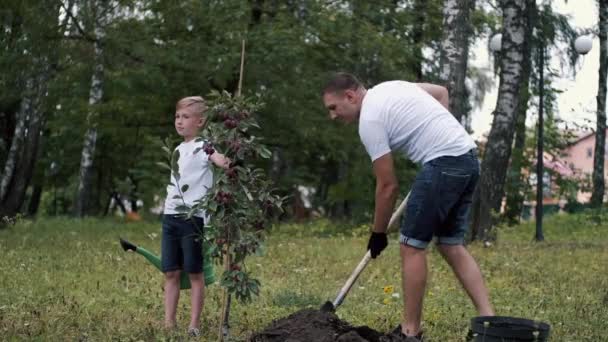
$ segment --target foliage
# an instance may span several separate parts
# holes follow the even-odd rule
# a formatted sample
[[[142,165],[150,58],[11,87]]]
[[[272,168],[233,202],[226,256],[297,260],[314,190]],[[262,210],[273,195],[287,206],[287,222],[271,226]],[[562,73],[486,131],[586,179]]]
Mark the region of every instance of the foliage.
[[[434,48],[441,34],[441,0],[426,1],[420,10],[411,2],[378,1],[368,2],[355,0],[332,3],[313,1],[208,1],[188,0],[178,2],[146,1],[110,1],[112,8],[104,42],[104,100],[95,107],[99,139],[94,162],[96,207],[102,212],[112,192],[129,184],[127,197],[142,199],[146,208],[152,207],[163,191],[162,176],[152,165],[158,161],[154,140],[173,136],[172,113],[175,100],[185,96],[208,93],[212,90],[234,92],[237,87],[240,45],[242,38],[247,41],[246,64],[243,83],[244,94],[261,98],[266,105],[258,119],[272,157],[259,164],[276,182],[282,195],[291,195],[298,184],[315,188],[314,208],[330,215],[347,206],[353,218],[367,220],[373,207],[373,177],[370,166],[354,129],[331,124],[321,103],[319,89],[327,72],[341,70],[355,72],[370,86],[387,79],[414,79],[413,66],[423,63],[426,80],[433,80],[435,58],[418,54],[417,49]],[[55,76],[50,83],[46,107],[47,117],[43,152],[38,160],[39,180],[47,193],[56,187],[65,195],[68,208],[78,175],[83,136],[87,127],[88,97],[93,62],[91,0],[73,0],[73,17],[67,16],[57,32],[45,28],[51,20],[43,20],[39,2],[10,0],[0,13],[3,27],[12,27],[11,34],[0,37],[0,70],[4,76],[0,83],[0,122],[9,128],[23,90],[21,71],[27,69],[28,61],[20,51],[35,48],[56,54]],[[475,17],[476,34],[485,31],[493,18],[490,12],[480,12]],[[415,165],[403,163],[402,185],[406,188]],[[10,141],[10,134],[1,133],[0,162]],[[59,6],[68,7],[68,1],[52,0],[44,6]],[[51,178],[48,171],[52,162],[60,166]],[[414,31],[421,29],[420,41],[415,42]],[[424,18],[422,28],[412,25]],[[24,39],[25,34],[36,39]]]
[[[123,252],[118,243],[119,235],[157,253],[160,247],[160,222],[127,224],[114,220],[47,218],[37,221],[23,220],[0,233],[0,250],[4,251],[0,263],[0,330],[5,340],[151,340],[184,339],[189,309],[188,301],[178,309],[179,330],[173,334],[163,332],[162,275],[138,255]],[[499,242],[489,249],[475,243],[468,247],[479,262],[490,290],[492,302],[498,314],[542,320],[551,324],[551,339],[557,341],[601,341],[608,333],[607,320],[608,280],[605,276],[605,266],[608,262],[608,243],[605,232],[608,227],[608,210],[571,215],[554,215],[545,220],[546,242],[539,244],[532,241],[534,222],[498,230]],[[368,229],[365,225],[352,227],[321,220],[301,225],[282,225],[273,227],[264,257],[252,256],[248,262],[251,270],[265,285],[261,290],[259,299],[250,303],[234,303],[231,312],[231,332],[236,340],[245,340],[249,334],[302,308],[317,308],[325,301],[334,297],[364,254]],[[384,305],[384,287],[393,286],[396,294],[402,297],[399,256],[395,235],[391,234],[388,249],[364,271],[337,313],[343,319],[355,325],[366,325],[381,331],[390,331],[400,320],[401,301],[398,297]],[[438,341],[461,341],[466,334],[470,319],[477,313],[435,248],[429,250],[429,280],[423,319],[426,335]],[[221,292],[218,286],[207,288],[203,320],[203,340],[216,340],[216,330],[221,314]]]

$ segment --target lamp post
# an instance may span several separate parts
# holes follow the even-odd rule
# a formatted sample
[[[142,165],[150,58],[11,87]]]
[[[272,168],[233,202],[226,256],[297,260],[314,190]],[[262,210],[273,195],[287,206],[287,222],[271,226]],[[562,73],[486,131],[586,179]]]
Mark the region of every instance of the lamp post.
[[[544,147],[544,73],[545,47],[542,38],[542,30],[537,30],[538,42],[538,56],[539,78],[538,82],[539,94],[539,112],[537,140],[537,169],[536,167],[537,179],[536,208],[535,207],[536,224],[535,241],[543,241],[544,237],[542,228],[543,210],[543,201],[544,165],[543,161]],[[590,51],[592,47],[592,39],[587,36],[580,36],[575,40],[574,45],[576,51],[580,54],[584,55]],[[502,47],[502,34],[493,35],[489,43],[489,48],[494,52],[499,52]]]
[[[57,184],[56,186],[57,180],[58,166],[56,162],[54,160],[50,165],[50,172],[53,179],[53,209],[54,207],[53,215],[56,216],[57,214],[57,199],[56,190]]]

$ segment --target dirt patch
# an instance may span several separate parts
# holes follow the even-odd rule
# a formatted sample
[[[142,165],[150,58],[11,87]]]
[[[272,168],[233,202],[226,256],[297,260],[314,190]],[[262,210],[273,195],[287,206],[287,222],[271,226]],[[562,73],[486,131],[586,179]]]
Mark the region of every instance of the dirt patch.
[[[354,327],[348,323],[339,319],[335,314],[311,309],[305,309],[297,312],[287,317],[275,321],[263,330],[255,334],[250,338],[250,342],[307,342],[311,341],[320,342],[390,342],[397,341],[400,339],[383,334],[366,326]]]

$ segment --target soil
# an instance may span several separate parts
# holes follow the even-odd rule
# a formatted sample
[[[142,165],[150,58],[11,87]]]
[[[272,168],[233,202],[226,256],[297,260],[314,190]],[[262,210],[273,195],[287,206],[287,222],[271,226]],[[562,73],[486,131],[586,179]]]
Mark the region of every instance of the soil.
[[[399,338],[384,334],[374,330],[366,326],[354,327],[348,323],[339,319],[334,313],[324,312],[318,310],[306,309],[297,312],[287,317],[275,321],[263,330],[254,334],[250,339],[250,342],[331,342],[335,341],[342,342],[388,342],[399,341]]]

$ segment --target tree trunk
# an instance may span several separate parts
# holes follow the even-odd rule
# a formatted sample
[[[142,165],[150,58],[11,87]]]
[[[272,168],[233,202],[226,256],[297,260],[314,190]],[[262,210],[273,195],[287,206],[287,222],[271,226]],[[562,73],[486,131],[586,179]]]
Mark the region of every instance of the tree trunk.
[[[608,0],[598,0],[599,6],[599,29],[600,51],[600,61],[599,76],[597,102],[597,112],[596,135],[594,152],[593,189],[591,200],[591,206],[598,208],[602,206],[605,189],[604,168],[606,133],[606,102],[608,63]]]
[[[503,11],[503,22],[500,79],[498,98],[491,130],[487,142],[481,166],[481,175],[477,193],[474,200],[473,213],[472,238],[488,240],[493,238],[491,234],[495,213],[500,211],[506,172],[511,153],[517,109],[518,98],[522,81],[522,70],[528,43],[525,39],[526,23],[526,10],[532,0],[505,0],[500,3]]]
[[[81,154],[81,158],[77,194],[74,202],[75,204],[74,212],[76,216],[81,217],[88,215],[91,204],[91,200],[93,173],[93,165],[97,140],[96,107],[101,101],[103,94],[104,73],[103,54],[103,40],[105,36],[105,22],[101,17],[95,22],[94,35],[95,39],[94,46],[94,63],[89,96],[89,111],[87,117],[87,122],[89,126],[85,134],[83,148]],[[102,10],[96,1],[96,10]]]
[[[26,82],[25,93],[18,114],[18,121],[7,161],[4,170],[0,187],[1,196],[0,201],[1,206],[0,216],[14,216],[21,210],[27,189],[30,183],[37,160],[38,153],[41,143],[41,133],[44,126],[44,118],[42,104],[43,99],[46,95],[48,82],[51,76],[51,72],[47,57],[34,59],[32,75]]]
[[[413,46],[416,62],[412,64],[412,74],[416,76],[416,81],[421,81],[423,78],[422,62],[423,64],[422,43],[424,38],[424,34],[426,21],[426,12],[428,4],[426,0],[415,0],[413,7],[415,15],[415,19],[413,31],[413,40],[414,46]]]
[[[528,104],[530,96],[530,90],[529,88],[532,65],[532,44],[529,44],[522,67],[522,79],[520,92],[518,98],[515,129],[515,138],[511,160],[511,164],[508,171],[505,187],[506,187],[506,200],[505,217],[510,224],[515,224],[519,222],[523,209],[523,203],[525,199],[525,193],[526,189],[522,172],[524,165],[524,158],[526,134],[526,128],[525,124],[527,116]],[[534,18],[536,11],[536,4],[532,2],[527,10],[527,14],[526,41],[532,42],[532,34],[534,23]]]
[[[32,217],[34,217],[37,213],[39,206],[43,187],[39,184],[35,184],[32,188],[32,192],[30,200],[27,211],[27,216]]]
[[[20,107],[16,114],[16,121],[14,133],[12,137],[11,143],[0,182],[0,204],[3,200],[8,191],[9,186],[15,174],[15,169],[20,155],[23,148],[24,134],[27,115],[31,110],[32,102],[31,95],[32,97],[34,82],[33,77],[30,77],[26,82],[26,87],[24,96],[20,105]]]
[[[468,100],[469,92],[465,85],[470,39],[472,32],[472,28],[470,24],[470,12],[475,8],[475,0],[445,0],[443,13],[444,15],[444,22],[443,26],[444,32],[441,53],[441,73],[440,78],[446,84],[450,95],[449,100],[449,106],[453,115],[470,131],[470,127],[466,127],[468,114],[471,108]]]

